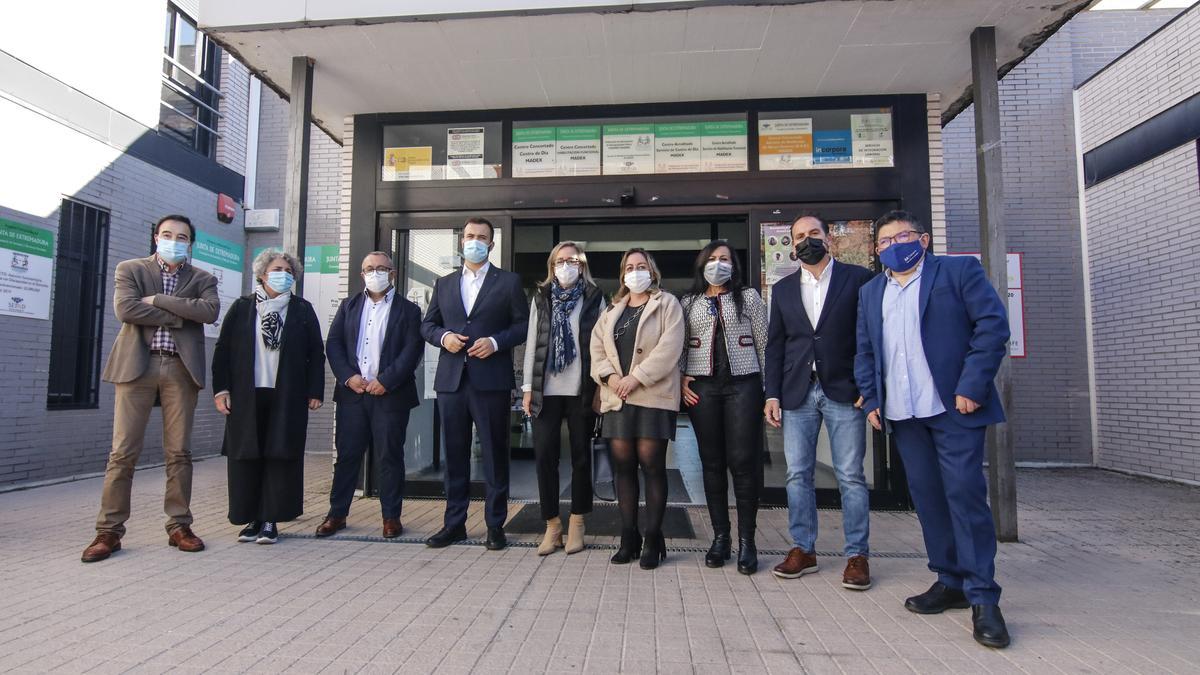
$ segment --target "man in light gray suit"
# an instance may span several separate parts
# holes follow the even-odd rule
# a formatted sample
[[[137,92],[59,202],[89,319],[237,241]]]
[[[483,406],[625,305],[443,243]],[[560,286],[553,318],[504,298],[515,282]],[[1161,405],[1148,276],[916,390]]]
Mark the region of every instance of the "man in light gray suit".
[[[154,229],[156,252],[150,257],[119,262],[115,273],[114,312],[122,324],[102,377],[116,386],[112,449],[107,464],[95,539],[82,554],[82,562],[101,561],[119,549],[129,515],[132,477],[143,446],[146,425],[157,397],[162,407],[166,488],[164,501],[169,545],[188,552],[203,551],[204,543],[192,533],[190,507],[192,464],[189,445],[197,397],[205,382],[205,349],[203,324],[217,321],[219,309],[216,278],[187,262],[196,231],[186,216],[170,215],[159,220]]]

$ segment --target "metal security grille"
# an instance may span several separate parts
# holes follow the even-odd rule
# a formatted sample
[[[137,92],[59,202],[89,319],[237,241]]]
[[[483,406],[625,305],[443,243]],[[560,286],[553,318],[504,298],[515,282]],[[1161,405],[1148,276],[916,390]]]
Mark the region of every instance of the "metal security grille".
[[[48,409],[94,408],[98,406],[98,398],[102,325],[106,286],[109,215],[106,211],[71,200],[62,200],[53,292],[53,318],[47,404]]]

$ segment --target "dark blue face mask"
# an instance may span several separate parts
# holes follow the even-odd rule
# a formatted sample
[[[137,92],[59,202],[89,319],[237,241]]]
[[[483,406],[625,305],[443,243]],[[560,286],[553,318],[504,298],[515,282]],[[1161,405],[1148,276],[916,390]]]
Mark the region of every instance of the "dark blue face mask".
[[[903,243],[894,243],[879,254],[882,264],[894,271],[903,273],[914,267],[922,258],[924,251],[919,238]]]

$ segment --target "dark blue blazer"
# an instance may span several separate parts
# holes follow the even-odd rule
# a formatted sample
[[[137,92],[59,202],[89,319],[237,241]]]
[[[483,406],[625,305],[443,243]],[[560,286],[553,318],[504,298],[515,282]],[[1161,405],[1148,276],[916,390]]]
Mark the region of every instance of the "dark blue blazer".
[[[419,307],[396,293],[393,297],[383,344],[381,350],[378,379],[388,392],[382,398],[395,405],[410,409],[420,404],[415,380],[415,371],[421,361],[424,346],[419,330],[421,320]],[[344,385],[352,376],[360,374],[357,351],[361,319],[367,296],[365,292],[356,294],[342,301],[330,327],[326,343],[327,359],[338,383],[335,388],[334,400],[339,403],[357,400],[369,394],[358,394]]]
[[[470,315],[466,313],[461,294],[461,269],[437,280],[432,298],[421,326],[421,334],[427,342],[441,349],[435,380],[435,390],[439,392],[454,392],[459,390],[464,370],[470,368],[469,382],[477,391],[511,391],[515,386],[512,349],[526,340],[529,309],[519,275],[491,265]],[[478,338],[493,337],[499,346],[497,352],[485,359],[467,357],[467,350]],[[455,354],[441,347],[441,338],[448,331],[469,336],[467,347]]]
[[[825,301],[816,326],[812,325],[802,302],[800,270],[783,278],[773,286],[766,355],[765,389],[767,398],[779,398],[781,408],[791,411],[802,406],[811,385],[811,372],[814,361],[823,392],[832,400],[844,403],[856,403],[859,393],[854,377],[855,339],[859,289],[874,276],[873,272],[860,266],[834,261]]]
[[[979,260],[970,256],[939,257],[926,252],[919,290],[919,306],[923,347],[937,391],[946,410],[960,426],[979,427],[1004,421],[1005,416],[993,381],[1007,350],[1010,335],[1006,307],[989,281]],[[882,409],[886,395],[883,377],[882,303],[887,276],[880,274],[860,290],[857,330],[858,352],[855,361],[855,377],[864,398],[864,410]],[[967,415],[958,413],[955,406],[955,395],[962,395],[980,404],[978,411]]]

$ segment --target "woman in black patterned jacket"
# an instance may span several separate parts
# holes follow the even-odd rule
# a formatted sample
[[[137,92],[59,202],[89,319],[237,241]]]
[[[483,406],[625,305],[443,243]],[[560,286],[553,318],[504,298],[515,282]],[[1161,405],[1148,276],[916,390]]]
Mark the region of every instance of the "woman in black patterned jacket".
[[[700,251],[695,263],[692,289],[682,298],[687,330],[682,364],[682,395],[696,434],[703,471],[703,483],[715,537],[704,561],[708,567],[720,567],[731,558],[731,529],[727,494],[729,473],[733,478],[739,534],[738,572],[752,575],[758,568],[755,529],[763,472],[761,460],[763,389],[762,375],[767,335],[767,316],[765,304],[756,290],[745,286],[742,270],[729,242],[717,239]]]

